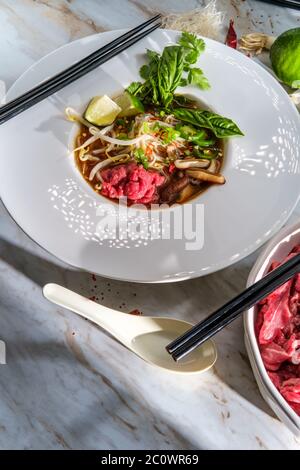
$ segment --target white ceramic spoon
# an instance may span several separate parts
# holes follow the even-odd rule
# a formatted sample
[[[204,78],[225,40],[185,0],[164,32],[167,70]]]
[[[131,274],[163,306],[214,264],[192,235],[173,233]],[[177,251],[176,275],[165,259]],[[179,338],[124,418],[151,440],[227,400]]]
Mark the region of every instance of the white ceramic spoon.
[[[216,360],[217,354],[215,346],[212,341],[207,341],[199,348],[192,353],[184,360],[177,363],[173,359],[165,350],[165,346],[192,326],[191,324],[182,320],[178,320],[171,318],[139,316],[127,314],[105,307],[90,300],[74,292],[56,284],[46,284],[43,289],[43,293],[46,298],[52,302],[76,313],[81,316],[90,320],[98,325],[107,331],[119,341],[141,358],[147,362],[170,371],[180,373],[191,374],[200,373],[212,367]]]

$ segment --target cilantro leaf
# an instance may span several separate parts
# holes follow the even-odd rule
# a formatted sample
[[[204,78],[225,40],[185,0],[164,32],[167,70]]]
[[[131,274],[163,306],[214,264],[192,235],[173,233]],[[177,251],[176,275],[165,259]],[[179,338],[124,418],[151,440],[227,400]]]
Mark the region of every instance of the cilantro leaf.
[[[195,34],[187,32],[182,32],[181,38],[179,40],[179,44],[186,49],[186,62],[193,64],[197,61],[201,53],[203,53],[205,49],[205,43],[202,39],[197,37]]]
[[[134,95],[138,94],[139,90],[143,87],[143,84],[140,82],[133,82],[127,87],[126,91],[131,94]]]
[[[193,67],[195,68],[190,68],[187,80],[189,84],[198,86],[200,88],[205,90],[210,88],[210,85],[202,70],[199,68]]]
[[[140,70],[139,71],[141,78],[145,79],[146,80],[148,79],[150,70],[149,66],[145,64],[146,65],[141,66]]]

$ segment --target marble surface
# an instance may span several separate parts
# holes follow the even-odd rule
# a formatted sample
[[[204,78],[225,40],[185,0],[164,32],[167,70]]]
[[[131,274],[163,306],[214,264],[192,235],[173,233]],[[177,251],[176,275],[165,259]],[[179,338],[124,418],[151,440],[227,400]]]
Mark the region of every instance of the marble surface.
[[[71,269],[42,250],[19,229],[2,207],[0,213],[0,336],[7,344],[7,365],[0,365],[0,449],[300,449],[299,442],[273,414],[260,395],[250,368],[243,341],[243,331],[241,318],[216,337],[219,357],[214,369],[200,376],[186,378],[162,372],[144,363],[91,324],[60,308],[55,308],[42,297],[41,287],[48,282],[58,282],[90,297],[96,295],[103,304],[124,311],[139,308],[146,314],[172,315],[195,322],[243,289],[249,272],[257,253],[231,267],[204,278],[168,285],[139,285],[110,281]],[[0,46],[1,78],[9,86],[31,64],[50,51],[76,38],[110,29],[134,25],[157,11],[180,10],[177,0],[109,0],[64,0],[0,0],[0,19],[1,37]],[[254,0],[219,0],[219,8],[235,19],[238,33],[258,30],[276,34],[299,23],[299,14],[290,10],[261,3]],[[206,2],[187,0],[179,6],[182,10],[195,7]],[[299,206],[289,222],[300,216]]]

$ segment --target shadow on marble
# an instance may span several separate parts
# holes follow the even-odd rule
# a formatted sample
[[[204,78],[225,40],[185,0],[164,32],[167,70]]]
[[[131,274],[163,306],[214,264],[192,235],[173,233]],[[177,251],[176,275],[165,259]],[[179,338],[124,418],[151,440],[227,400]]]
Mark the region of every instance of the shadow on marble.
[[[110,428],[114,422],[120,431],[124,429],[125,434],[129,434],[134,442],[138,445],[143,420],[148,433],[156,434],[157,447],[174,445],[176,449],[192,450],[198,447],[191,442],[166,419],[161,419],[156,410],[149,402],[145,403],[141,398],[137,399],[130,391],[126,391],[114,378],[110,379],[104,372],[93,365],[78,344],[74,346],[75,338],[72,345],[67,339],[68,348],[63,344],[56,341],[45,341],[35,342],[27,339],[9,343],[10,368],[5,369],[0,379],[2,388],[5,382],[7,391],[14,398],[14,402],[26,417],[32,398],[39,391],[38,399],[35,404],[39,411],[38,417],[31,417],[31,432],[38,434],[38,428],[42,426],[44,438],[49,446],[50,434],[54,442],[53,448],[76,449],[91,449],[90,439],[96,434],[102,443],[100,447],[91,446],[98,449],[104,448],[116,449],[116,442],[109,433],[101,436],[103,429]],[[55,376],[55,395],[51,386],[53,372]],[[62,403],[67,420],[59,416],[62,409]],[[31,370],[30,376],[23,375],[26,370]]]
[[[194,323],[199,321],[212,311],[242,290],[245,286],[247,277],[256,256],[255,254],[236,265],[205,277],[171,284],[133,284],[125,282],[109,280],[67,267],[59,266],[54,258],[50,261],[30,252],[3,239],[0,239],[0,256],[2,260],[29,278],[40,287],[49,282],[58,283],[109,307],[125,312],[137,308],[150,315],[176,315]],[[219,333],[216,339],[219,355],[214,371],[221,381],[258,408],[273,417],[273,413],[261,396],[252,373],[244,345],[242,319],[238,319],[228,328]],[[126,292],[126,298],[132,299],[127,303],[122,302],[122,297]],[[147,298],[147,311],[145,311],[145,298]]]

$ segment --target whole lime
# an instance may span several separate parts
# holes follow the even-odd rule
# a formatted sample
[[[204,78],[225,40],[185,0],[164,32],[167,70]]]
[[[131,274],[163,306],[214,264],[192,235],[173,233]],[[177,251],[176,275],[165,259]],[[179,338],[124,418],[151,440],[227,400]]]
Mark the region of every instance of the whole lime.
[[[280,35],[274,42],[270,50],[270,58],[273,70],[279,79],[284,83],[294,88],[300,88],[300,27],[298,27],[287,31]]]

